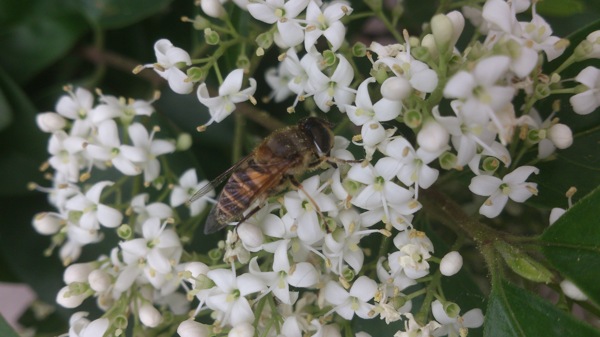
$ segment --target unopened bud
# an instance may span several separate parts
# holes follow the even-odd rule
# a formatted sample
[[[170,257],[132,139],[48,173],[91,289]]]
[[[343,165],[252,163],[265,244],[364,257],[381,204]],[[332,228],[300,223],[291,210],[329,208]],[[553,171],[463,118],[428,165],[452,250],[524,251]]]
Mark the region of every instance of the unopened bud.
[[[412,91],[412,87],[406,78],[402,77],[393,76],[388,78],[382,83],[381,88],[381,93],[384,98],[394,101],[401,101],[406,98],[410,95]]]
[[[185,132],[183,132],[178,135],[176,142],[176,149],[179,151],[185,151],[189,149],[193,143],[192,138],[190,134]]]
[[[33,219],[33,226],[37,232],[43,235],[52,235],[58,232],[65,223],[65,220],[58,213],[46,212],[38,213]]]
[[[181,337],[207,337],[211,335],[209,326],[192,320],[185,320],[179,324],[177,330],[177,334]]]
[[[224,8],[223,7],[223,6],[219,0],[201,0],[200,3],[203,12],[209,16],[215,18],[219,18],[223,17],[226,13]]]
[[[437,49],[443,54],[445,54],[450,50],[451,46],[451,42],[453,38],[453,27],[452,22],[446,15],[442,14],[436,14],[431,20],[431,28]]]
[[[238,235],[245,247],[250,248],[258,248],[262,245],[264,241],[264,237],[262,231],[258,226],[244,222],[237,227],[237,231]]]
[[[567,125],[558,123],[552,126],[548,131],[548,137],[558,149],[565,149],[571,146],[573,142],[573,137],[571,129]]]
[[[440,271],[442,275],[449,276],[455,275],[462,268],[463,262],[462,256],[456,251],[453,251],[446,254],[442,259],[440,263]]]
[[[89,274],[97,268],[96,262],[90,262],[86,263],[81,263],[73,264],[67,267],[64,272],[63,276],[63,280],[67,285],[72,283],[79,282],[87,282]]]
[[[568,297],[575,300],[580,301],[586,301],[588,298],[577,286],[570,281],[568,280],[563,280],[560,284],[560,286],[564,294]]]
[[[61,288],[57,295],[56,300],[57,303],[62,306],[70,309],[78,307],[88,296],[86,293],[78,294],[72,294],[68,286],[64,286],[66,287]]]
[[[44,132],[50,133],[56,131],[64,129],[66,125],[66,120],[60,115],[56,113],[52,112],[48,112],[44,113],[41,113],[36,116],[36,122],[39,128]]]
[[[163,321],[162,316],[160,312],[152,305],[148,303],[143,303],[140,308],[138,312],[141,323],[146,326],[152,328],[157,326]]]
[[[112,285],[112,281],[110,275],[103,270],[97,269],[91,272],[88,277],[88,281],[91,289],[97,292],[104,292]]]
[[[417,136],[417,142],[421,148],[429,152],[437,152],[441,150],[448,145],[449,139],[449,134],[447,130],[441,125],[437,121],[430,119],[424,124],[422,128],[419,132]]]

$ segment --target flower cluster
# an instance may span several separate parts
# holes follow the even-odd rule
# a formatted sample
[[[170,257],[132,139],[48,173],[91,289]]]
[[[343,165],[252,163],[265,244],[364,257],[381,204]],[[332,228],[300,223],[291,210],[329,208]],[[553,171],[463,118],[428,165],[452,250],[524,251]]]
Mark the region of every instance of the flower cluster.
[[[385,45],[375,42],[364,48],[344,48],[346,29],[342,20],[354,12],[349,3],[306,0],[233,2],[250,17],[272,26],[267,32],[256,35],[259,56],[274,45],[281,49],[278,66],[265,72],[275,102],[292,101],[288,111],[294,113],[303,101],[324,113],[340,112],[357,130],[352,141],[337,135],[328,161],[336,163],[308,175],[299,188],[269,196],[260,204],[260,210],[228,231],[227,238],[205,256],[185,247],[214,194],[208,194],[190,204],[190,197],[207,181],[199,182],[194,169],[174,173],[160,165],[164,155],[179,149],[173,141],[156,139],[158,128],[147,129],[153,109],[150,102],[99,95],[97,105],[92,93],[77,87],[59,100],[55,111],[38,115],[38,126],[50,134],[48,164],[54,169],[51,188],[42,188],[57,211],[37,214],[33,225],[42,234],[51,235],[65,265],[64,286],[56,302],[73,309],[92,296],[106,313],[92,322],[81,312],[72,316],[70,336],[121,335],[132,321],[135,329],[160,329],[176,326],[180,337],[200,337],[223,333],[233,336],[339,336],[344,335],[368,336],[367,332],[350,332],[343,320],[380,318],[388,323],[404,319],[404,327],[395,336],[458,336],[484,324],[481,309],[472,309],[461,315],[458,305],[447,300],[437,289],[426,305],[430,321],[415,320],[412,299],[423,294],[417,284],[427,282],[432,272],[451,277],[462,268],[462,256],[455,250],[438,259],[431,241],[414,219],[423,208],[419,198],[445,174],[469,170],[472,177],[467,189],[482,198],[478,213],[491,219],[500,215],[509,201],[524,202],[538,193],[536,183],[527,180],[539,171],[534,163],[550,158],[554,151],[571,146],[572,130],[557,119],[558,111],[538,113],[532,106],[561,85],[559,73],[542,74],[540,61],[557,59],[568,43],[552,34],[551,28],[528,1],[487,0],[482,7],[436,15],[430,22],[431,32],[419,38],[404,32],[404,41]],[[242,62],[223,79],[216,59],[193,60],[187,52],[161,39],[154,46],[158,62],[146,65],[167,80],[172,90],[182,94],[194,91],[211,116],[205,126],[222,121],[235,110],[238,103],[254,100],[257,81],[250,77],[244,82],[250,68]],[[571,88],[573,111],[583,115],[600,107],[600,70],[588,66],[574,80],[583,85]],[[112,228],[120,240],[110,251],[91,262],[77,263],[83,246],[101,241]],[[218,45],[216,56],[237,42],[238,34],[230,31],[231,39],[224,42],[204,17],[192,21],[203,29],[208,45]],[[484,38],[462,50],[456,45],[468,17]],[[213,20],[228,22],[227,12],[219,0],[202,0],[202,11]],[[568,60],[561,69],[576,61],[598,56],[599,40],[597,32],[588,36],[587,54]],[[216,97],[205,78],[212,67],[220,84]],[[524,166],[521,159],[525,151],[537,145],[538,156]],[[373,252],[364,246],[365,239],[381,241],[381,251]],[[353,60],[360,57],[371,66],[362,74]],[[530,9],[532,20],[519,23],[516,14]],[[349,150],[351,142],[362,150],[359,161]],[[398,131],[399,127],[412,131],[412,137]],[[100,171],[117,175],[113,180]]]

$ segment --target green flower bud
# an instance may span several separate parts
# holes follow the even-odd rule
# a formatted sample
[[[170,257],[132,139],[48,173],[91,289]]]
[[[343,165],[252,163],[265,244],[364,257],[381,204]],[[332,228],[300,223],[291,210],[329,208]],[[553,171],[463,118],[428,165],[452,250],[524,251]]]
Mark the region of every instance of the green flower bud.
[[[439,162],[441,167],[446,170],[450,170],[456,167],[457,160],[457,156],[453,153],[449,152],[444,152],[439,158]]]
[[[446,15],[442,14],[436,14],[431,20],[431,28],[437,49],[443,54],[447,52],[451,46],[450,43],[452,41],[454,28],[450,19]]]
[[[185,151],[189,149],[193,143],[192,138],[190,134],[185,132],[183,132],[178,135],[176,143],[176,150],[181,151]]]

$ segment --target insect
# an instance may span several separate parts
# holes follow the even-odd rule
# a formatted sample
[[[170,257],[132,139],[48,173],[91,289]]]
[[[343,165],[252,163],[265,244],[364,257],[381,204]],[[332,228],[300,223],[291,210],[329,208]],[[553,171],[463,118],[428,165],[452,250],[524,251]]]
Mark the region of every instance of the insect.
[[[190,198],[189,202],[195,201],[213,189],[229,177],[207,219],[204,229],[205,234],[213,233],[225,227],[228,223],[235,222],[242,223],[260,209],[260,205],[244,215],[244,213],[255,201],[259,200],[261,204],[268,197],[284,189],[287,182],[291,182],[298,187],[302,188],[294,177],[317,167],[327,160],[334,143],[333,125],[329,122],[319,118],[309,117],[303,119],[296,125],[283,128],[275,131],[261,142],[251,153],[214,179],[211,183],[201,188]]]

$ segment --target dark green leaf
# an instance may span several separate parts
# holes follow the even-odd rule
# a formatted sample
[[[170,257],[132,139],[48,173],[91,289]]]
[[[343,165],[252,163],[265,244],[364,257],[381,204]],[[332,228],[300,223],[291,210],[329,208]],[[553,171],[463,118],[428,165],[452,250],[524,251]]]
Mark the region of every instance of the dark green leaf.
[[[8,324],[4,318],[0,314],[0,336],[7,337],[19,337],[19,336]]]
[[[501,282],[494,286],[489,302],[484,325],[484,336],[495,337],[510,337],[514,336],[523,337],[566,337],[570,336],[575,337],[584,336],[589,337],[600,336],[600,331],[576,319],[570,314],[560,310],[551,303],[525,290],[505,282]]]
[[[545,244],[543,251],[550,262],[567,278],[573,282],[596,303],[600,303],[600,284],[598,280],[600,276],[600,227],[598,223],[598,207],[600,203],[600,188],[597,188],[594,192],[578,202],[553,225],[546,230],[541,239]]]
[[[87,14],[89,18],[96,22],[102,28],[116,28],[125,26],[129,24],[135,23],[141,20],[165,9],[172,0],[130,0],[126,1],[118,0],[87,0],[81,2],[82,10]]]
[[[26,187],[28,182],[35,177],[41,177],[38,167],[47,157],[46,149],[47,137],[38,130],[35,124],[35,117],[36,109],[21,90],[0,67],[0,96],[4,97],[9,110],[14,112],[13,116],[14,120],[11,125],[0,132],[0,141],[3,145],[0,149],[0,187],[0,196],[23,194],[27,192]]]
[[[25,82],[64,55],[87,30],[87,24],[80,12],[67,5],[65,1],[33,0],[28,10],[27,15],[0,34],[0,43],[7,52],[0,54],[0,65],[19,83]]]
[[[554,16],[569,16],[581,13],[585,7],[584,3],[580,0],[546,0],[539,3],[536,8],[538,13],[543,16],[547,15]]]
[[[6,128],[12,122],[13,116],[13,112],[10,106],[7,98],[1,90],[0,93],[0,132]]]

